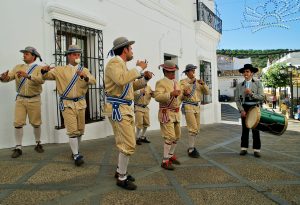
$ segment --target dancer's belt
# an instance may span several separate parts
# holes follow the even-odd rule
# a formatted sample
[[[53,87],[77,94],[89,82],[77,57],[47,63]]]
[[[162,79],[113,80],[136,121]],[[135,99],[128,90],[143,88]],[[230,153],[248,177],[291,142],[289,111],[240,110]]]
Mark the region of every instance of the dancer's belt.
[[[108,103],[112,104],[112,120],[115,121],[119,121],[119,123],[122,119],[122,116],[119,108],[120,104],[124,104],[130,106],[131,106],[132,102],[132,100],[128,100],[122,99],[115,97],[110,97],[110,96],[106,98]]]
[[[146,108],[147,106],[148,105],[139,104],[135,103],[134,106],[143,107],[141,108]]]
[[[198,106],[200,104],[197,102],[183,101],[182,104],[182,106],[187,105],[185,104],[196,106]]]
[[[85,99],[85,96],[79,96],[81,97],[72,98],[64,97],[60,97],[59,107],[61,111],[64,111],[64,105],[63,100],[67,100],[75,102],[77,102],[81,100]]]
[[[19,94],[18,96],[25,98],[31,98],[41,95],[39,94],[31,96],[26,96]]]
[[[161,106],[160,105],[160,109],[162,112],[162,118],[161,122],[164,123],[166,123],[170,121],[169,117],[167,113],[167,110],[169,110],[173,112],[179,112],[179,107],[173,108],[175,107]]]

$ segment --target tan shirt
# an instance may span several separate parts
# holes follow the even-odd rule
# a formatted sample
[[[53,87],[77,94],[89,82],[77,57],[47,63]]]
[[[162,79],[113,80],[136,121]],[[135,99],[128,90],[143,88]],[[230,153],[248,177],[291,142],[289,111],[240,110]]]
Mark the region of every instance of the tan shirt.
[[[160,107],[162,106],[166,106],[170,103],[171,99],[171,97],[170,93],[176,89],[176,90],[181,89],[180,85],[177,81],[173,80],[171,80],[166,77],[156,82],[156,84],[154,96],[156,101],[159,102]],[[167,114],[171,122],[180,122],[180,115],[179,108],[182,101],[182,93],[181,95],[174,99],[170,105],[171,108],[176,109],[177,109],[177,112],[172,111],[168,109],[166,110],[166,114]],[[162,122],[163,114],[163,109],[159,109],[158,118],[160,122]]]
[[[18,96],[17,100],[26,100],[30,102],[40,101],[40,95],[42,91],[42,85],[44,82],[43,78],[42,80],[41,70],[42,66],[37,66],[30,75],[32,79],[26,79],[25,83],[23,85],[20,90],[19,95],[28,96],[35,96],[37,97],[29,98],[24,98],[20,96]],[[7,81],[1,81],[4,82],[8,82],[14,80],[15,80],[16,87],[16,91],[17,91],[20,84],[23,78],[23,77],[18,78],[17,73],[19,71],[23,71],[27,73],[28,69],[35,63],[33,63],[29,65],[27,64],[20,64],[15,66],[12,70],[8,72],[9,80]]]
[[[107,96],[120,97],[123,92],[125,88],[126,84],[130,84],[129,90],[127,94],[124,99],[129,100],[134,100],[134,91],[145,87],[147,82],[144,78],[137,80],[136,79],[141,76],[141,75],[136,68],[129,70],[127,67],[125,62],[118,56],[116,56],[109,61],[106,66],[105,71],[104,84],[105,82],[105,91]],[[134,116],[134,114],[132,106],[121,104],[119,108],[122,115],[129,115]],[[106,102],[104,111],[105,115],[111,116],[112,112],[112,105]]]
[[[206,84],[202,85],[197,82],[196,83],[196,88],[194,93],[193,96],[189,97],[190,96],[185,96],[183,97],[183,101],[195,102],[200,103],[203,96],[203,94],[208,95],[209,93],[209,88]],[[191,79],[187,78],[180,80],[180,85],[182,90],[188,89],[192,91],[193,87],[193,84]],[[200,112],[200,107],[186,104],[185,107],[185,112]]]
[[[146,87],[134,92],[134,103],[136,104],[143,105],[147,106],[150,102],[153,95],[153,92],[150,86],[148,84]],[[149,111],[149,108],[147,107],[135,106],[135,111],[145,112]],[[145,94],[141,94],[142,91]]]
[[[43,79],[48,80],[55,80],[56,82],[57,91],[61,96],[66,89],[76,72],[78,68],[78,66],[66,65],[68,66],[58,66],[43,75]],[[89,79],[89,81],[87,82],[79,77],[75,84],[72,88],[68,95],[65,97],[70,98],[75,98],[83,96],[85,96],[88,89],[88,85],[92,85],[96,84],[96,81],[93,75],[91,75],[91,74],[87,68],[83,68],[82,72],[86,74]],[[86,103],[85,99],[75,102],[71,100],[63,100],[65,108],[66,107],[67,107],[79,109],[85,109],[86,107]]]

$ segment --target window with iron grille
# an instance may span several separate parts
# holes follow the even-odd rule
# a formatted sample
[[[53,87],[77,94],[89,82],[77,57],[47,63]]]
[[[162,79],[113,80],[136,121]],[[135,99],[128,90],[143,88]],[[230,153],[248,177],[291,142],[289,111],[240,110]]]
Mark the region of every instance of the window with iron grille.
[[[206,61],[201,60],[200,63],[200,79],[201,79],[206,83],[209,88],[210,92],[212,88],[211,65],[211,63]],[[201,104],[207,104],[212,102],[211,91],[209,95],[203,95],[203,100],[202,98]]]
[[[87,105],[85,117],[86,123],[89,123],[104,120],[103,110],[105,97],[103,80],[104,78],[104,71],[103,48],[103,35],[101,30],[94,29],[58,20],[54,19],[54,28],[55,50],[54,56],[55,58],[55,66],[63,66],[68,64],[67,59],[64,53],[68,48],[72,44],[76,44],[80,46],[82,50],[81,61],[83,66],[89,69],[90,73],[94,76],[97,82],[96,85],[90,85],[88,91],[86,95],[86,99]],[[59,94],[55,89],[56,95],[57,123],[55,127],[57,129],[64,128],[64,121],[61,113],[59,109]]]

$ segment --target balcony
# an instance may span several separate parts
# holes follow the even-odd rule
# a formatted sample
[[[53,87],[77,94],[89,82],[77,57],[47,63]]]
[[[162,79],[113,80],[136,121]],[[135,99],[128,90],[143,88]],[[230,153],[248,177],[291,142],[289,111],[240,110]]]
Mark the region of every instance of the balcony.
[[[197,17],[197,21],[202,21],[206,23],[206,24],[210,26],[215,30],[221,34],[222,34],[222,20],[207,7],[203,2],[198,2],[200,1],[196,0],[196,7]]]

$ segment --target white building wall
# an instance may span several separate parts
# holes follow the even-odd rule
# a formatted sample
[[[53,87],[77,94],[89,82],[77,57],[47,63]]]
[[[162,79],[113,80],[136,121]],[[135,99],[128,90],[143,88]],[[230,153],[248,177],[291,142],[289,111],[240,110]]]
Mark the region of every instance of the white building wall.
[[[11,69],[17,64],[22,63],[22,54],[18,51],[29,45],[36,47],[47,64],[54,63],[53,18],[68,22],[102,30],[104,40],[103,44],[105,57],[111,48],[113,40],[121,35],[137,42],[133,46],[134,60],[127,65],[134,66],[137,59],[147,59],[149,63],[149,70],[155,74],[154,78],[149,83],[154,90],[156,81],[163,77],[162,71],[157,68],[163,61],[164,52],[178,56],[178,63],[180,70],[179,77],[185,77],[181,74],[186,64],[191,63],[199,65],[200,60],[211,61],[212,71],[212,103],[202,106],[201,123],[211,123],[220,121],[220,106],[218,102],[218,90],[216,56],[216,47],[221,35],[203,22],[194,22],[196,14],[194,0],[179,1],[169,0],[88,0],[84,1],[76,0],[28,0],[24,1],[14,0],[3,0],[0,7],[0,20],[3,29],[0,33],[2,44],[0,48],[0,73]],[[55,83],[48,81],[43,85],[42,102],[42,143],[59,143],[68,141],[65,129],[59,130],[54,129],[56,118]],[[0,92],[2,96],[0,110],[0,148],[11,147],[15,145],[13,124],[14,112],[15,86],[14,81],[6,84],[0,83]],[[105,137],[112,134],[111,126],[107,120],[95,123],[87,124],[84,139],[92,139]],[[150,105],[152,129],[160,129],[157,117],[158,104],[153,100]],[[35,144],[31,125],[26,125],[24,131],[23,145]],[[106,64],[109,59],[104,59]],[[185,125],[185,119],[182,124]]]

